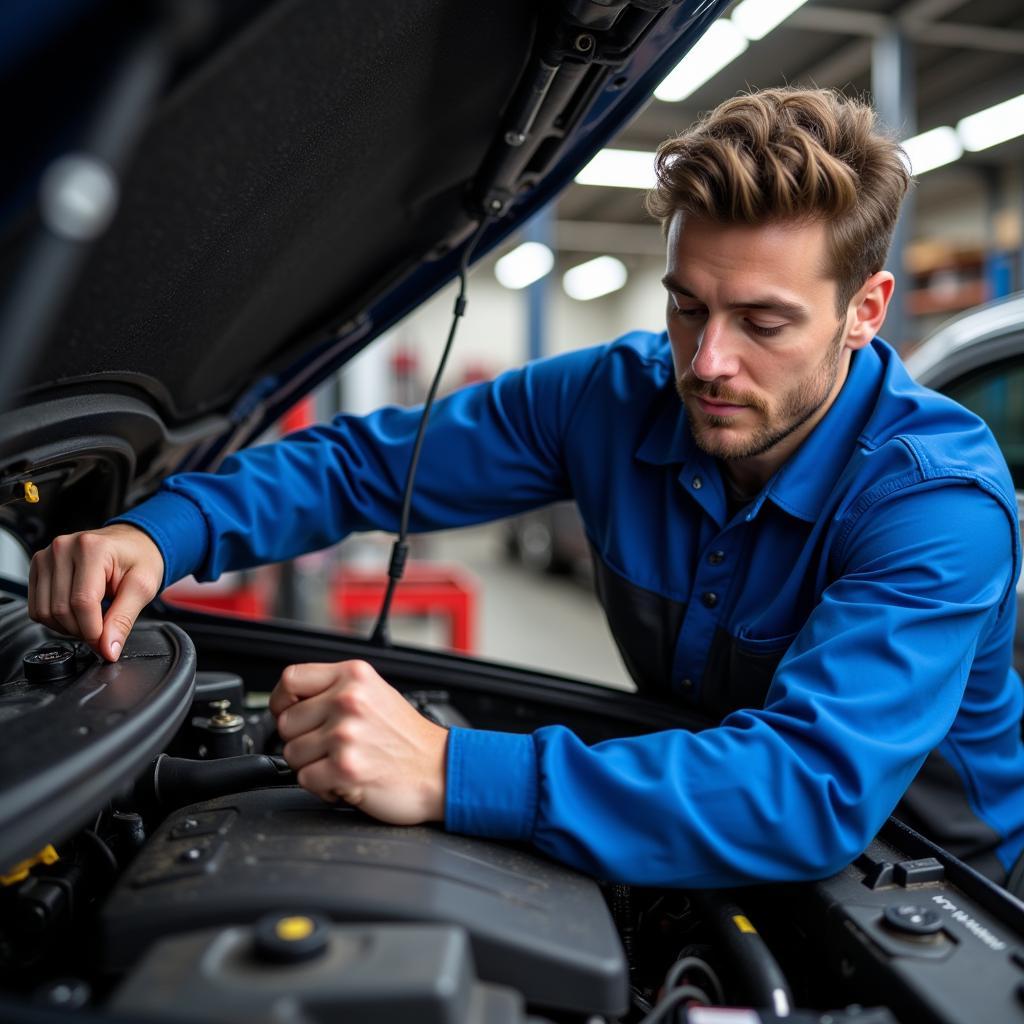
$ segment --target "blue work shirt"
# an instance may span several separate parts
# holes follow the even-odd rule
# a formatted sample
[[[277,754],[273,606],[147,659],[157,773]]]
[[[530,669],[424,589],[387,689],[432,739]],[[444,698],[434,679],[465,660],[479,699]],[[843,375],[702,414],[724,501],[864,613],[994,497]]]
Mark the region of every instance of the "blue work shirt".
[[[880,339],[853,355],[847,381],[824,418],[750,503],[730,512],[719,464],[695,445],[677,394],[667,335],[636,331],[608,345],[543,360],[446,397],[432,414],[414,492],[411,528],[424,531],[482,522],[571,497],[577,502],[593,552],[598,593],[625,662],[641,691],[672,698],[720,723],[700,732],[674,730],[587,745],[563,726],[546,727],[528,735],[452,728],[447,752],[446,827],[475,835],[530,841],[554,857],[603,878],[650,885],[715,886],[827,876],[856,857],[900,801],[899,816],[1001,881],[1024,847],[1024,749],[1021,742],[1022,686],[1011,666],[1019,544],[1013,486],[997,444],[980,418],[912,381],[894,351]],[[152,499],[120,518],[149,532],[166,560],[165,585],[191,572],[199,579],[328,546],[353,531],[398,528],[403,484],[420,411],[391,407],[362,418],[344,416],[228,458],[217,473],[175,475]]]

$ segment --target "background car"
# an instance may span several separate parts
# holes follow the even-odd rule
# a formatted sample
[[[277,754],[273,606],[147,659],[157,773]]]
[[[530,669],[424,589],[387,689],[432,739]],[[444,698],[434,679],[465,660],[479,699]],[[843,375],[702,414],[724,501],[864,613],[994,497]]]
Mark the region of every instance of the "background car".
[[[939,329],[906,358],[907,367],[920,382],[949,396],[981,416],[991,428],[1007,461],[1017,491],[1018,513],[1024,523],[1024,292],[985,305],[961,315]],[[1022,578],[1017,583],[1018,613],[1014,660],[1018,673],[1024,671],[1024,592]]]

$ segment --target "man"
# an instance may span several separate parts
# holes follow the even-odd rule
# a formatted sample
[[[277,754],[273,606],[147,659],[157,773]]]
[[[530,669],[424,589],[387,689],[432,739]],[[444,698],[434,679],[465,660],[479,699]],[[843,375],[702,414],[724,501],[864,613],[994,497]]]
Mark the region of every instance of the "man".
[[[877,131],[871,109],[826,91],[773,90],[729,100],[661,152],[650,207],[667,228],[667,334],[633,333],[607,346],[542,361],[448,397],[432,415],[413,502],[413,529],[426,530],[483,521],[570,496],[579,504],[595,554],[598,590],[623,656],[640,689],[672,697],[721,721],[700,734],[670,731],[588,747],[561,726],[526,735],[440,728],[418,715],[367,663],[290,665],[270,697],[287,758],[306,789],[394,823],[442,822],[456,832],[520,839],[597,876],[646,884],[710,886],[827,876],[857,856],[902,797],[901,815],[1000,881],[1019,886],[1024,823],[1021,685],[1010,664],[1019,555],[1013,485],[992,436],[976,416],[912,383],[892,349],[877,337],[894,285],[883,265],[908,177],[897,145]],[[58,539],[32,560],[30,610],[41,622],[83,637],[114,661],[138,612],[162,587],[193,571],[199,578],[325,546],[354,530],[395,527],[418,412],[387,408],[361,420],[345,417],[228,459],[217,474],[172,477],[157,495],[104,529]]]

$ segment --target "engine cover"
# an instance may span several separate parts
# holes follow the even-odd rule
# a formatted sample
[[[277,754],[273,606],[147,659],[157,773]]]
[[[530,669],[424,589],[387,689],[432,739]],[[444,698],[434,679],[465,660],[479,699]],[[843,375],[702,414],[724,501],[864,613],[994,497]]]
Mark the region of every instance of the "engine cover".
[[[432,827],[391,827],[375,822],[349,807],[331,807],[295,787],[242,793],[193,805],[171,815],[157,830],[111,894],[101,916],[104,967],[123,972],[160,936],[210,926],[251,922],[270,912],[319,912],[338,922],[431,922],[461,925],[468,932],[479,978],[519,990],[529,1004],[583,1013],[622,1014],[628,1007],[628,967],[611,916],[594,881],[522,848],[453,835]]]

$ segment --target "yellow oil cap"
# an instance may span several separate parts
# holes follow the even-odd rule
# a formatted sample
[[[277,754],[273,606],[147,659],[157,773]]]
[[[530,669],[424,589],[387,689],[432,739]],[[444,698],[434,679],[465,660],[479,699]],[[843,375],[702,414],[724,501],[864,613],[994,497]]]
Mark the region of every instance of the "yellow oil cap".
[[[297,941],[305,938],[312,934],[315,928],[313,920],[307,916],[290,916],[279,919],[276,923],[275,930],[278,937],[285,941]]]
[[[328,919],[318,914],[275,914],[267,915],[256,923],[253,938],[253,951],[257,958],[265,962],[281,964],[297,964],[323,955],[330,946],[330,925]]]

